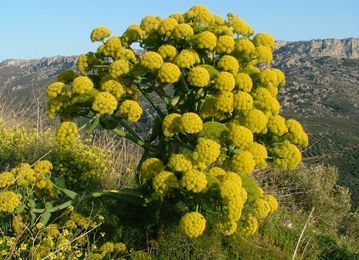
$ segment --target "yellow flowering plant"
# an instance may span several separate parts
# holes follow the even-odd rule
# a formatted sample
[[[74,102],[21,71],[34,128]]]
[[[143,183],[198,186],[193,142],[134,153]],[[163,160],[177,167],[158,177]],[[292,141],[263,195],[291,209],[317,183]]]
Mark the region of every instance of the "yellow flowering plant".
[[[308,145],[308,137],[299,122],[292,119],[286,120],[280,113],[280,105],[277,99],[278,88],[285,84],[285,75],[279,69],[271,68],[272,54],[275,42],[272,36],[266,33],[254,34],[253,28],[235,14],[230,13],[226,20],[212,13],[204,5],[196,5],[183,14],[176,14],[164,19],[156,16],[145,16],[138,25],[132,25],[120,36],[111,36],[111,31],[103,27],[96,28],[91,34],[91,41],[100,43],[97,50],[80,56],[77,62],[79,74],[67,72],[71,77],[60,74],[57,82],[49,84],[49,117],[59,117],[62,122],[57,132],[58,142],[67,147],[73,146],[83,128],[88,134],[97,128],[111,131],[120,137],[128,139],[144,149],[143,155],[138,167],[137,190],[146,203],[142,206],[158,205],[159,218],[180,202],[187,206],[173,210],[172,222],[178,221],[179,229],[190,237],[198,237],[209,228],[219,228],[225,236],[240,232],[254,234],[259,222],[278,207],[275,197],[264,193],[252,176],[253,171],[267,167],[278,167],[284,169],[295,169],[301,161],[301,153],[297,145],[304,147]],[[142,133],[133,125],[141,120],[152,127],[149,134]],[[151,106],[154,116],[144,116]],[[132,49],[134,43],[142,49]],[[78,128],[75,120],[83,125]]]

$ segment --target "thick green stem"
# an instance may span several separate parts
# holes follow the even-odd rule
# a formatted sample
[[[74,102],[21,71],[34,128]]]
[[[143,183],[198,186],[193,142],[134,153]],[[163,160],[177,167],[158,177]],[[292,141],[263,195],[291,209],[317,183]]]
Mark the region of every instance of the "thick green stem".
[[[125,128],[130,134],[141,141],[143,141],[141,137],[125,122],[121,119],[119,120],[119,124]]]
[[[145,149],[152,151],[156,151],[156,148],[151,146],[147,144],[141,140],[131,135],[130,134],[120,130],[121,129],[115,128],[111,130],[117,135],[121,137],[125,138],[138,145],[144,148]]]
[[[148,100],[151,105],[157,112],[161,118],[164,118],[165,115],[164,114],[160,108],[158,107],[150,96],[138,86],[139,91],[142,93],[144,97]]]

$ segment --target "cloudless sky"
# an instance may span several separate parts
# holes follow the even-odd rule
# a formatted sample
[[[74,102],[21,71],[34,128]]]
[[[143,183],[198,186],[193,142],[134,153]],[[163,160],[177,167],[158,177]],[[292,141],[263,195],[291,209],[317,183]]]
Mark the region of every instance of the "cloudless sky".
[[[116,35],[121,35],[128,26],[135,23],[139,24],[142,18],[147,15],[155,15],[166,17],[175,12],[184,12],[194,5],[199,4],[204,4],[213,12],[225,17],[228,12],[232,12],[238,15],[251,25],[256,32],[269,32],[278,40],[305,40],[323,38],[338,38],[359,37],[359,0],[236,0],[209,0],[205,1],[185,0],[130,0],[126,1],[116,0],[0,0],[0,61],[10,58],[20,58],[25,59],[59,55],[77,55],[97,48],[97,44],[90,41],[89,36],[92,29],[98,26],[106,26]]]

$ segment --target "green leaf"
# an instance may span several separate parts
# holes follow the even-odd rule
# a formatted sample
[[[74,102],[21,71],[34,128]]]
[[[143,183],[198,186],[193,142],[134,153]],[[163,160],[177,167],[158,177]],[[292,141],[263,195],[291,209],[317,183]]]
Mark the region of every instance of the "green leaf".
[[[43,226],[47,226],[46,225],[50,219],[51,217],[51,213],[47,210],[41,215],[40,222]]]
[[[22,212],[25,208],[25,204],[21,203],[15,210],[15,214],[18,214]]]
[[[54,184],[54,187],[62,192],[69,197],[74,200],[78,194],[75,192],[65,188],[61,188]]]
[[[86,130],[86,131],[87,134],[91,134],[94,130],[99,124],[99,119],[100,121],[101,114],[96,114],[96,115],[91,124]]]
[[[146,204],[146,200],[140,192],[130,189],[124,189],[122,190],[113,190],[101,192],[95,192],[90,194],[90,197],[95,198],[97,198],[105,196],[111,197],[116,199],[121,200],[137,205],[142,205],[142,206]]]

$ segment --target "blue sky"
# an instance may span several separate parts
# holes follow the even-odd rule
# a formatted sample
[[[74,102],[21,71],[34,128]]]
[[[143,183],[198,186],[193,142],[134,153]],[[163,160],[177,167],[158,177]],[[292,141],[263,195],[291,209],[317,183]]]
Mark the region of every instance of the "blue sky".
[[[10,58],[21,58],[25,59],[59,55],[76,55],[95,49],[97,45],[88,40],[92,28],[99,26],[105,26],[111,29],[114,34],[120,35],[130,24],[139,23],[144,16],[154,14],[165,17],[174,12],[184,12],[196,4],[204,4],[213,12],[225,17],[228,12],[236,13],[253,27],[256,32],[270,32],[276,39],[285,40],[306,40],[316,38],[336,38],[359,37],[359,0],[258,0],[254,1],[248,0],[212,0],[203,1],[187,0],[138,0],[132,1],[106,0],[0,0],[0,23],[1,27],[0,40],[0,61]]]

